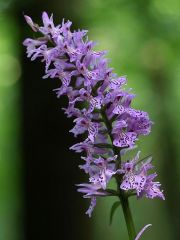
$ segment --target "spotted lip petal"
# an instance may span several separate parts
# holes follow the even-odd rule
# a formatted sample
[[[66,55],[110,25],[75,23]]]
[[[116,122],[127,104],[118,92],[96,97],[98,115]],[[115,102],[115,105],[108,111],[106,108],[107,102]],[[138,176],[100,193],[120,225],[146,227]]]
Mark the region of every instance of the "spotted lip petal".
[[[126,191],[131,190],[135,190],[138,198],[145,196],[152,199],[156,197],[160,198],[164,200],[164,196],[163,191],[159,190],[161,185],[159,182],[154,182],[153,179],[158,176],[157,175],[156,173],[150,174],[148,174],[148,170],[152,169],[153,167],[151,163],[152,158],[150,157],[143,161],[138,163],[140,152],[138,152],[136,156],[129,162],[123,162],[121,168],[118,172],[119,174],[123,174],[123,180],[120,186],[121,189]]]

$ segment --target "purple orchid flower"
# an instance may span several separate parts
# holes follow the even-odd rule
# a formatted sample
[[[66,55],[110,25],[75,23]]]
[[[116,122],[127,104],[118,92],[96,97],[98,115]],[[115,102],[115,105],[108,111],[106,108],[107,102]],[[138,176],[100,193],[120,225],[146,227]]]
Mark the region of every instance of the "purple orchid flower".
[[[33,31],[43,36],[35,39],[27,38],[23,43],[27,50],[27,57],[33,61],[39,58],[45,65],[45,73],[43,78],[55,78],[60,82],[60,86],[54,90],[59,98],[63,95],[67,96],[68,104],[63,110],[67,116],[74,118],[74,126],[70,131],[76,136],[81,134],[84,139],[80,142],[75,144],[70,149],[78,153],[85,154],[81,158],[85,163],[78,166],[88,175],[89,183],[78,184],[78,192],[84,193],[84,198],[91,198],[90,206],[86,213],[91,217],[93,211],[96,204],[96,197],[105,196],[117,195],[120,199],[124,211],[128,209],[127,198],[128,194],[133,192],[137,195],[138,199],[144,196],[152,199],[156,197],[164,199],[164,194],[160,189],[161,183],[153,181],[157,173],[149,174],[149,170],[153,167],[151,163],[151,157],[141,162],[139,159],[139,153],[130,161],[122,162],[121,157],[129,150],[134,149],[137,141],[141,135],[147,135],[151,132],[151,128],[153,123],[146,112],[132,108],[132,104],[135,94],[131,93],[131,89],[125,89],[127,82],[126,76],[117,76],[109,66],[106,56],[106,51],[94,51],[95,42],[88,40],[86,30],[71,31],[72,22],[63,20],[61,24],[56,26],[53,21],[53,14],[49,17],[47,13],[43,11],[42,18],[43,25],[39,27],[30,17],[25,15],[25,19],[27,23]],[[113,177],[118,185],[118,190],[108,189],[108,185]],[[146,225],[135,239],[138,240],[142,233],[150,225]],[[135,235],[131,228],[129,235],[131,240]]]

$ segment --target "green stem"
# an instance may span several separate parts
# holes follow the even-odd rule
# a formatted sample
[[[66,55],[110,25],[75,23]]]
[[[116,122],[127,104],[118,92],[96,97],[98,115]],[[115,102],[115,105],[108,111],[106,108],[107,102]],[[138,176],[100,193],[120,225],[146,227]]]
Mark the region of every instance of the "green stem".
[[[119,197],[121,202],[122,207],[124,216],[125,218],[127,228],[129,237],[129,240],[134,240],[136,236],[135,228],[131,212],[128,199],[127,196],[126,198],[122,192]]]
[[[134,240],[136,236],[135,228],[131,212],[128,199],[128,196],[124,194],[125,193],[121,190],[119,190],[119,188],[121,181],[121,177],[117,176],[116,175],[117,188],[119,193],[119,197],[122,207],[125,220],[128,232],[129,238],[129,240]],[[115,155],[119,155],[118,156],[116,163],[116,167],[117,169],[120,167],[121,163],[120,149],[114,146],[113,143],[113,137],[111,133],[112,131],[112,124],[108,118],[106,114],[105,108],[101,110],[101,115],[109,134],[110,139],[111,139],[113,151]]]

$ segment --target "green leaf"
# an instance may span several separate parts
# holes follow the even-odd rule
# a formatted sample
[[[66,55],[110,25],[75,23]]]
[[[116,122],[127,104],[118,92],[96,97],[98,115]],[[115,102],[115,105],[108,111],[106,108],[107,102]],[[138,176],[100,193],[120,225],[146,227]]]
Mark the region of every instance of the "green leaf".
[[[114,202],[111,208],[110,217],[109,225],[113,224],[112,223],[113,217],[116,210],[121,204],[120,201],[115,201],[117,202]]]

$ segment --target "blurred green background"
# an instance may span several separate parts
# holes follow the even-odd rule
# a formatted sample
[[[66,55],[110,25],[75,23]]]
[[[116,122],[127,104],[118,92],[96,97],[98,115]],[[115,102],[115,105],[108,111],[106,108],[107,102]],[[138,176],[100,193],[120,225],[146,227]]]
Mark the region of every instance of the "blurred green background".
[[[8,240],[31,239],[26,232],[28,225],[26,203],[26,185],[24,185],[24,169],[22,128],[23,110],[23,84],[26,80],[23,76],[23,58],[25,49],[22,48],[21,43],[24,37],[33,35],[23,21],[23,12],[34,17],[36,21],[40,22],[41,12],[45,10],[53,13],[57,24],[64,17],[74,22],[74,28],[89,29],[89,38],[98,42],[97,48],[101,50],[108,49],[108,56],[111,60],[110,64],[119,75],[126,75],[128,79],[128,85],[137,96],[134,102],[135,107],[149,112],[151,119],[155,122],[151,135],[140,139],[139,146],[143,156],[152,154],[154,158],[154,163],[165,193],[166,201],[144,199],[139,201],[132,199],[131,203],[135,224],[138,232],[145,224],[152,223],[152,228],[147,231],[142,238],[149,240],[155,239],[174,240],[179,240],[180,212],[179,208],[180,198],[180,118],[180,59],[180,0],[174,0],[91,0],[80,0],[58,1],[52,0],[26,1],[0,0],[0,240]],[[81,225],[76,224],[79,229],[73,239],[110,240],[127,239],[127,233],[122,213],[119,208],[115,214],[113,224],[109,227],[109,212],[114,199],[105,198],[98,201],[97,207],[92,218],[87,220],[88,230],[81,231],[86,228],[81,220]],[[82,218],[86,207],[71,201],[71,208],[79,206],[74,219]],[[32,66],[29,61],[29,66],[26,65],[26,71],[33,76],[33,81],[44,83],[40,78],[35,79],[31,70]],[[60,239],[59,235],[50,239]],[[61,239],[71,239],[63,237]]]

